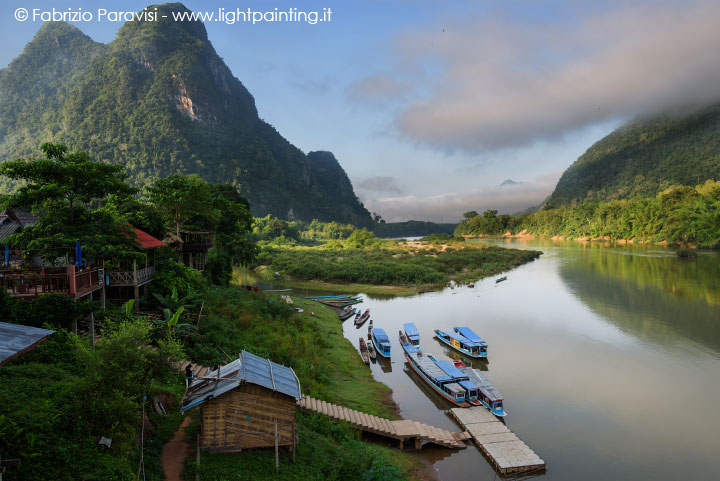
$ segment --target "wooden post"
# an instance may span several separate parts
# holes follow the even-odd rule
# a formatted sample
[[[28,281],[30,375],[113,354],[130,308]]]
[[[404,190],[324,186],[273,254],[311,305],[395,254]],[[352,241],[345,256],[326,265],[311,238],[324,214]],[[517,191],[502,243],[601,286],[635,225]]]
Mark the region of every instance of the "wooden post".
[[[200,434],[198,434],[196,438],[196,478],[195,476],[196,481],[199,481],[199,476],[200,454]]]
[[[278,430],[278,426],[277,419],[275,419],[274,429],[275,433],[275,458],[276,472],[279,472],[279,451]]]
[[[68,284],[69,292],[70,296],[74,298],[77,290],[76,287],[76,279],[75,274],[76,272],[75,265],[67,265]]]
[[[135,301],[134,305],[136,314],[139,314],[140,310],[139,301],[139,292],[137,276],[137,262],[135,259],[133,262],[133,279],[134,297]]]
[[[100,292],[100,297],[101,309],[104,310],[106,309],[106,301],[105,282],[103,278],[103,286]]]
[[[293,438],[292,453],[292,461],[294,465],[296,462],[297,436],[296,427],[296,418],[293,424],[293,430],[292,434]]]
[[[95,344],[94,333],[95,335],[94,322],[95,318],[94,317],[94,311],[91,310],[89,314],[89,329],[90,343],[92,350],[95,350]],[[91,302],[93,299],[93,293],[91,292],[89,296]]]

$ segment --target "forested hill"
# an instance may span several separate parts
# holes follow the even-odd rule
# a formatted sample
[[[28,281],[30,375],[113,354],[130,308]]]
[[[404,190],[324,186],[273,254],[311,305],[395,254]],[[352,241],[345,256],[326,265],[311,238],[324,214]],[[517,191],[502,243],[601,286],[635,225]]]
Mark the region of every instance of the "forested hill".
[[[715,106],[695,113],[682,115],[665,115],[649,120],[629,122],[593,145],[573,164],[563,174],[548,202],[552,207],[562,207],[581,202],[585,199],[608,200],[639,196],[653,196],[671,185],[696,185],[708,179],[720,179],[720,106]]]
[[[46,23],[17,58],[7,68],[0,71],[0,161],[38,154],[37,147],[44,142],[64,143],[73,151],[86,151],[97,160],[125,164],[133,183],[140,186],[172,173],[197,173],[209,181],[235,183],[250,201],[255,216],[272,214],[280,218],[333,220],[363,225],[371,225],[371,215],[358,200],[344,171],[332,154],[324,153],[307,156],[284,138],[270,125],[260,119],[252,96],[216,53],[201,22],[173,22],[170,11],[186,10],[182,4],[158,5],[158,20],[128,22],[120,30],[115,40],[106,45],[94,42],[76,28],[61,22]],[[0,183],[0,193],[12,186]]]

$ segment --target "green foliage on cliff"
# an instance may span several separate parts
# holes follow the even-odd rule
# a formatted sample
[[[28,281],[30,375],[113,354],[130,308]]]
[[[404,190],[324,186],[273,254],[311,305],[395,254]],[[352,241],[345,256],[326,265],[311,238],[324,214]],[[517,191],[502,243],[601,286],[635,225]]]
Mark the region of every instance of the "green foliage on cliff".
[[[328,152],[317,152],[306,155],[286,140],[270,125],[260,119],[252,96],[217,55],[201,22],[173,22],[169,11],[185,10],[183,5],[177,3],[158,5],[158,22],[135,21],[126,23],[112,42],[106,45],[94,42],[74,27],[61,22],[51,22],[42,27],[35,38],[7,68],[0,71],[0,161],[26,156],[34,150],[39,140],[52,139],[101,161],[125,165],[133,185],[140,187],[172,174],[197,174],[212,183],[232,183],[250,200],[256,216],[270,213],[282,218],[337,220],[359,224],[370,224],[370,214],[356,198],[349,180],[333,155]],[[9,191],[15,184],[2,179],[0,191]]]
[[[551,206],[558,207],[574,205],[587,199],[601,201],[639,197],[652,197],[661,191],[673,185],[695,185],[705,179],[720,179],[720,105],[695,112],[667,114],[651,119],[633,121],[618,129],[596,143],[565,171],[548,201]]]
[[[640,198],[602,202],[590,200],[571,208],[562,209],[548,208],[518,217],[502,216],[491,219],[481,216],[466,220],[459,224],[456,230],[456,235],[497,235],[507,231],[516,234],[524,230],[531,234],[554,236],[623,239],[690,244],[711,247],[720,246],[720,182],[709,181],[691,188],[681,185],[669,187],[653,198]]]

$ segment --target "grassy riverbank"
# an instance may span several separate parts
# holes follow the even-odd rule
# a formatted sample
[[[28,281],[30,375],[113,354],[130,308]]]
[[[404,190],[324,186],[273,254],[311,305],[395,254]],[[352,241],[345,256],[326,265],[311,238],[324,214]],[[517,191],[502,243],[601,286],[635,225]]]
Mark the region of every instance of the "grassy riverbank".
[[[210,288],[206,296],[205,313],[199,325],[201,337],[188,343],[185,347],[189,357],[195,362],[207,365],[224,363],[244,349],[293,368],[298,376],[304,394],[380,416],[397,419],[396,406],[392,400],[390,388],[374,380],[353,346],[343,337],[341,324],[334,310],[308,300],[293,298],[294,306],[302,308],[304,313],[295,312],[279,297],[235,289]],[[292,464],[288,454],[281,455],[281,473],[271,479],[337,479],[390,480],[417,479],[424,464],[416,454],[404,453],[378,443],[362,442],[358,431],[319,415],[298,414],[299,443],[296,464]],[[200,479],[268,479],[274,468],[274,453],[270,450],[250,450],[241,453],[227,454],[201,453]],[[194,453],[186,468],[186,479],[195,479]],[[194,436],[199,428],[197,421],[187,430],[194,450]]]
[[[362,249],[338,249],[323,247],[285,247],[279,246],[263,248],[260,257],[262,264],[258,271],[264,278],[275,283],[295,288],[320,289],[338,292],[364,292],[370,294],[409,295],[439,288],[451,281],[470,282],[508,270],[535,259],[542,254],[537,251],[508,249],[477,243],[467,244],[457,240],[449,240],[444,244],[424,242],[386,242],[380,246]]]

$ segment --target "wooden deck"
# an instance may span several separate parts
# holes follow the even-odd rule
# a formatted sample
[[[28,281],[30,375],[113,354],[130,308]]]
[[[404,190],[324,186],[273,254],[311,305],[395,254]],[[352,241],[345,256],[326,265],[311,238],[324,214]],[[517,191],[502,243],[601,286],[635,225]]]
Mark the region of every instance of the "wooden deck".
[[[469,408],[454,408],[449,411],[463,428],[468,431],[479,448],[490,460],[497,470],[502,474],[517,474],[543,470],[546,466],[544,461],[531,449],[491,413],[484,406],[476,406]]]
[[[466,447],[464,441],[470,439],[470,434],[466,432],[461,433],[449,431],[410,420],[403,420],[393,421],[354,410],[309,397],[305,397],[297,403],[300,409],[307,412],[315,412],[327,415],[335,420],[347,422],[364,431],[399,440],[401,449],[407,440],[413,440],[415,449],[421,448],[423,441],[454,449],[462,449]]]

